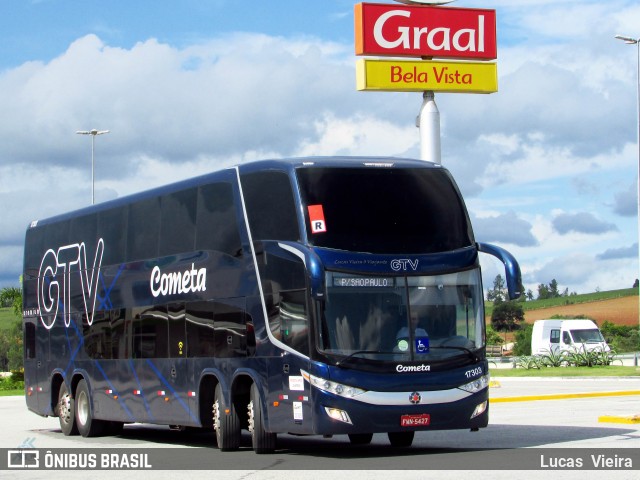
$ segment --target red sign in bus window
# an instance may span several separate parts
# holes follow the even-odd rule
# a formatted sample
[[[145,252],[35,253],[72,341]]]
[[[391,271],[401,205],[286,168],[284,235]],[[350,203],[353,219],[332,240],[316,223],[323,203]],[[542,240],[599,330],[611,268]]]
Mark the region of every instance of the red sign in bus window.
[[[322,233],[327,231],[325,219],[322,205],[309,205],[308,207],[310,222],[311,230],[314,234],[318,233]]]

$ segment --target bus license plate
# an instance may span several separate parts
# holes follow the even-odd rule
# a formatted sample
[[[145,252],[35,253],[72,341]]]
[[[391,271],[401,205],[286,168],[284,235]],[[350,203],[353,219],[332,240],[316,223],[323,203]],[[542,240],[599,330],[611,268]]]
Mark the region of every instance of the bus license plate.
[[[401,415],[401,427],[415,427],[426,426],[430,425],[430,414],[421,414],[417,415]]]

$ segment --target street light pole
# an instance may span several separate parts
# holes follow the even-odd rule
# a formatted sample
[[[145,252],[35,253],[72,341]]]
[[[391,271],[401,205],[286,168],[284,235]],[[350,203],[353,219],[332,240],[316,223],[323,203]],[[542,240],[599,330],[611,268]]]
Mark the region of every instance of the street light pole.
[[[637,49],[637,124],[636,129],[638,153],[638,172],[637,179],[638,185],[637,192],[638,224],[638,249],[639,269],[640,267],[640,39],[622,35],[615,35],[615,38],[623,41],[629,45],[635,45]],[[640,325],[640,295],[639,297],[639,327]],[[640,290],[640,282],[639,283],[639,292]],[[637,278],[640,280],[640,276]]]
[[[95,188],[95,173],[94,151],[95,147],[94,145],[96,136],[104,134],[109,133],[109,130],[101,130],[93,129],[89,131],[76,131],[76,134],[87,135],[91,135],[91,181],[92,185],[91,190],[91,200],[92,206],[95,202],[95,196],[94,192]]]

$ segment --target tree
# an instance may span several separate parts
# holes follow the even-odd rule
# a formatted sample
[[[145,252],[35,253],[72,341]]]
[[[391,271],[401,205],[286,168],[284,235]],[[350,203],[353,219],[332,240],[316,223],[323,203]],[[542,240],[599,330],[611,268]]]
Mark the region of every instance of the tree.
[[[543,284],[539,284],[537,288],[538,292],[538,300],[542,300],[550,298],[550,295],[549,290],[547,285]]]
[[[499,273],[494,279],[493,288],[487,291],[487,301],[491,301],[497,304],[505,301],[507,297],[507,292],[504,279]]]
[[[517,356],[528,356],[532,354],[531,347],[531,343],[533,328],[533,324],[525,323],[515,334],[515,345],[513,350],[513,354]]]
[[[14,303],[17,298],[22,298],[22,293],[20,288],[14,287],[6,287],[0,290],[0,308],[13,307]]]
[[[520,303],[513,301],[503,302],[494,306],[491,318],[491,325],[496,331],[503,332],[511,332],[519,329],[522,322],[524,322],[524,311]]]

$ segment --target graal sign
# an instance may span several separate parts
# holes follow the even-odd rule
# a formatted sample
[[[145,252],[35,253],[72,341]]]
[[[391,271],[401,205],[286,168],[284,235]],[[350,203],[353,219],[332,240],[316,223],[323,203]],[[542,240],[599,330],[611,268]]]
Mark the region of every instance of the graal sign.
[[[359,3],[355,7],[356,55],[431,57],[485,60],[497,59],[496,22],[495,10],[458,8]]]

